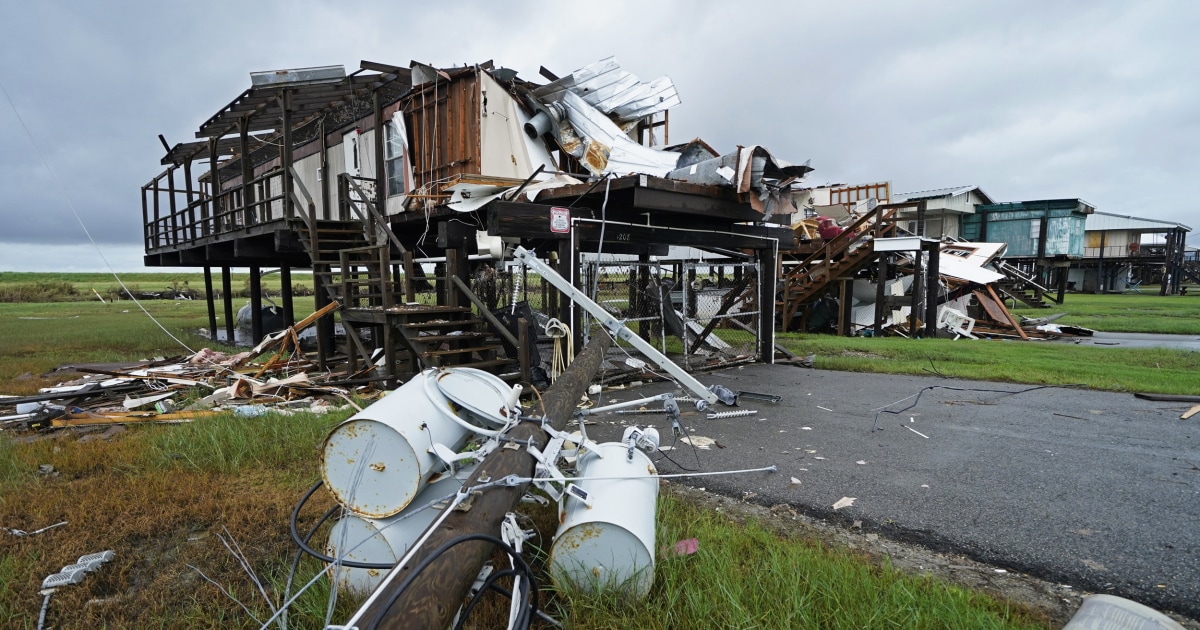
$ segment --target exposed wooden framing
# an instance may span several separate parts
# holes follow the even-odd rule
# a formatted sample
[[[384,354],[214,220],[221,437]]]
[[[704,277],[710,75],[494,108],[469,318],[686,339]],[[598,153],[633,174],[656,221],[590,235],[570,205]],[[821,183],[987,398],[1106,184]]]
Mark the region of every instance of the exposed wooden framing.
[[[217,226],[211,225],[217,215],[217,198],[220,191],[220,179],[217,171],[218,159],[218,139],[214,138],[209,141],[209,176],[209,198],[202,212],[204,219],[204,236],[208,236],[215,231]]]
[[[188,223],[190,227],[188,235],[189,240],[195,240],[199,235],[197,229],[197,225],[195,213],[195,198],[193,184],[193,179],[191,169],[192,160],[190,158],[183,163],[185,183],[185,196],[187,211]]]
[[[885,292],[888,281],[888,269],[890,262],[890,254],[882,252],[876,255],[876,297],[873,327],[872,331],[874,336],[881,336],[885,319],[890,313],[890,306],[887,302]]]
[[[278,105],[281,111],[282,141],[280,157],[282,172],[283,194],[283,213],[285,218],[290,220],[296,216],[293,201],[294,190],[292,150],[293,115],[292,106],[293,91],[289,89],[284,89],[278,99]],[[265,220],[269,216],[270,210],[268,205],[261,214],[260,220]],[[243,161],[249,161],[244,156]]]
[[[791,229],[731,224],[727,224],[728,233],[719,233],[669,226],[620,224],[609,221],[605,229],[605,242],[644,245],[667,243],[677,245],[710,246],[741,249],[759,249],[775,247],[770,239],[791,239]],[[576,233],[584,242],[598,242],[600,233],[600,221],[584,218],[576,219],[571,234],[549,233],[550,205],[497,201],[490,204],[487,222],[489,234],[524,238],[567,239]]]
[[[149,217],[147,196],[148,192],[148,186],[141,186],[141,193],[142,217],[144,236],[144,247],[148,252],[152,247],[153,227],[149,222]]]
[[[403,268],[405,301],[411,303],[416,301],[415,284],[414,254],[410,251],[406,251],[402,254]]]
[[[154,186],[152,190],[153,194],[152,202],[153,214],[153,218],[154,246],[160,247],[166,244],[162,234],[162,226],[160,212],[160,202],[157,181],[155,181]]]
[[[242,195],[242,217],[243,225],[248,226],[254,224],[254,200],[252,160],[248,159],[250,153],[248,143],[248,135],[247,130],[249,122],[248,116],[239,117],[237,125],[239,133],[241,173],[242,179],[241,187]]]
[[[174,172],[177,167],[173,166],[167,169],[168,193],[168,206],[170,213],[170,228],[171,226],[170,241],[173,245],[180,241],[179,232],[176,194],[175,196]]]
[[[998,304],[1002,307],[1003,313],[1011,326],[1014,328],[1022,340],[1028,341],[1029,337],[1021,327],[1019,323],[1009,310],[1005,307],[1003,302],[996,293],[994,289],[991,285],[985,285],[985,289],[988,295]]]
[[[852,336],[852,296],[853,292],[852,288],[853,282],[853,278],[843,278],[838,281],[838,303],[837,334],[840,336]]]

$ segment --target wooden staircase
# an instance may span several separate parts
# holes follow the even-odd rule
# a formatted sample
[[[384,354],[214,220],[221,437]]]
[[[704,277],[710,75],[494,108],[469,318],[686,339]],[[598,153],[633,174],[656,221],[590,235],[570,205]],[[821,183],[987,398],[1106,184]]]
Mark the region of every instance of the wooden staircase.
[[[1001,294],[1035,308],[1050,308],[1048,301],[1058,304],[1056,294],[1046,287],[1039,284],[1033,276],[999,259],[993,266],[1006,277],[997,283],[997,288]]]
[[[305,220],[304,246],[312,262],[314,277],[328,299],[340,303],[339,315],[347,336],[348,375],[352,378],[366,375],[373,370],[392,387],[400,379],[428,367],[454,365],[501,371],[512,366],[516,360],[500,356],[501,345],[468,307],[403,303],[391,273],[391,254],[393,246],[403,252],[403,247],[384,218],[375,211],[373,187],[359,186],[354,178],[343,175],[339,179],[340,217],[353,217],[348,220]],[[376,367],[381,350],[384,360],[381,372]]]
[[[880,206],[869,212],[836,237],[827,241],[802,261],[790,269],[782,279],[783,285],[776,307],[781,316],[782,331],[786,332],[793,317],[803,305],[823,295],[834,282],[841,278],[848,278],[877,259],[873,244],[874,239],[893,235],[896,229],[895,220],[897,209]]]

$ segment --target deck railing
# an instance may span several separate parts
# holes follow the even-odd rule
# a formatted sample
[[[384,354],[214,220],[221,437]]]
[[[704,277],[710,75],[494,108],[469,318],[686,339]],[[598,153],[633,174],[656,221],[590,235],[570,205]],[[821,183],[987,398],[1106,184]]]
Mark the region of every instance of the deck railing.
[[[202,182],[198,191],[185,179],[185,186],[181,188],[175,182],[176,167],[171,167],[142,187],[142,201],[145,251],[150,252],[160,249],[181,246],[224,234],[237,232],[250,227],[299,217],[308,219],[305,208],[297,208],[297,203],[287,204],[283,170],[277,169],[263,174],[245,183],[240,183],[220,191],[215,195],[211,195],[211,182]],[[310,199],[307,210],[314,207]]]

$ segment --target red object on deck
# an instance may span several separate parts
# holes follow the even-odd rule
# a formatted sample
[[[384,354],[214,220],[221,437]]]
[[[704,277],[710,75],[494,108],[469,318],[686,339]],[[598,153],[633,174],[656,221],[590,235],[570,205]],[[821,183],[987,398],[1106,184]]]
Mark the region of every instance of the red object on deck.
[[[822,239],[829,240],[841,234],[845,229],[838,225],[833,219],[828,217],[817,217],[818,223],[818,234]]]

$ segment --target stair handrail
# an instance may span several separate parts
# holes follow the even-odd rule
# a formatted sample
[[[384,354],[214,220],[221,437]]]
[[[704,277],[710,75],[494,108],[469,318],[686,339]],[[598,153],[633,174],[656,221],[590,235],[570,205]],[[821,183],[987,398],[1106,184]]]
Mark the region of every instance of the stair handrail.
[[[1000,259],[994,262],[996,266],[1001,273],[1010,279],[1018,280],[1031,285],[1036,289],[1047,294],[1051,292],[1050,288],[1045,287],[1038,283],[1032,274],[1028,274],[1016,267]]]
[[[866,213],[848,228],[833,238],[826,241],[822,248],[815,251],[793,268],[789,275],[789,280],[801,273],[818,260],[828,261],[835,255],[842,252],[855,242],[868,237],[877,237],[883,223],[894,215],[899,210],[895,208],[885,208],[881,206]],[[873,230],[858,233],[858,229],[873,218],[876,219]],[[882,214],[884,210],[888,211],[886,215]]]
[[[358,203],[351,201],[350,206],[360,217],[364,223],[373,224],[383,231],[388,237],[391,243],[395,245],[401,254],[408,252],[391,229],[386,219],[380,215],[372,203],[365,203],[367,215],[358,207]],[[366,194],[348,174],[342,174],[338,176],[343,178],[352,191],[357,193],[360,199],[367,200]]]

